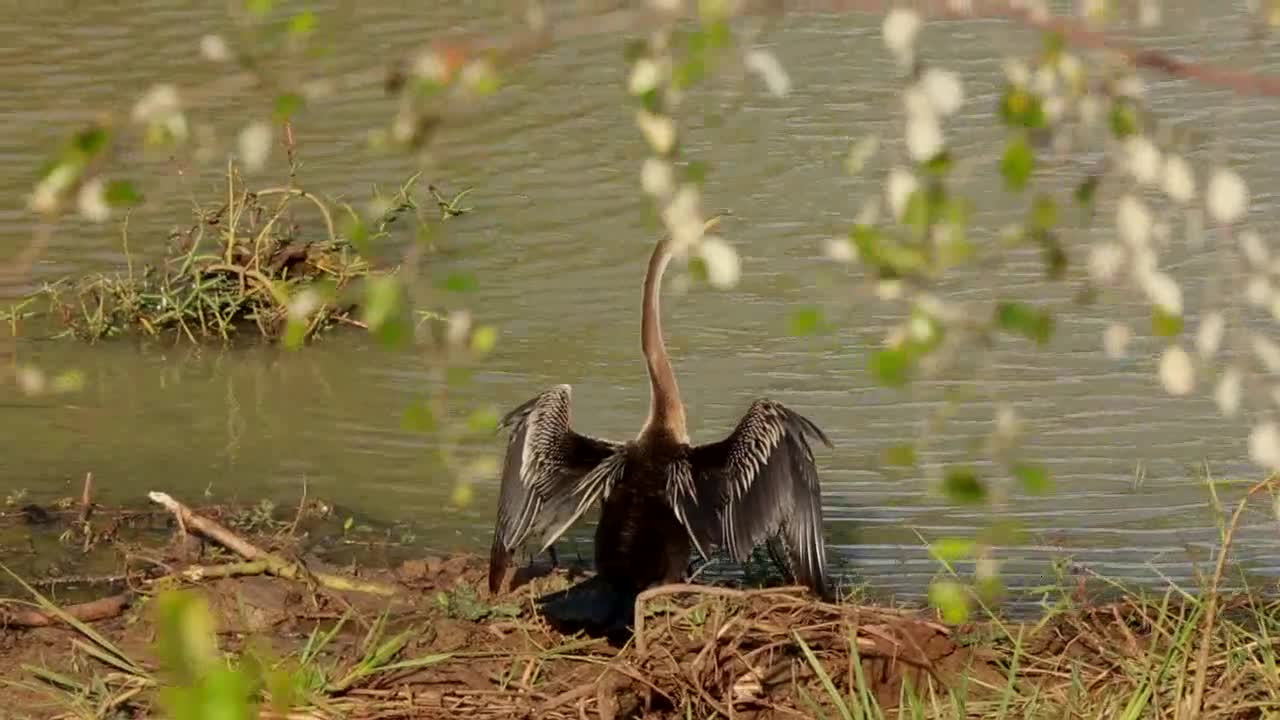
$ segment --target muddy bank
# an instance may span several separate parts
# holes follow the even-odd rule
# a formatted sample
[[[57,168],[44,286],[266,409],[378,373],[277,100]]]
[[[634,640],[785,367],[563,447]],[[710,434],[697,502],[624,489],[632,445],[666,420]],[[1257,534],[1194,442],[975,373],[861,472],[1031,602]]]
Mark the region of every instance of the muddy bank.
[[[100,509],[91,514],[88,532],[76,507],[35,519],[30,512],[0,516],[11,538],[23,527],[34,537],[56,533],[68,569],[78,557],[115,555],[116,565],[101,582],[49,583],[47,577],[10,578],[17,591],[0,608],[0,702],[31,717],[156,717],[157,687],[166,681],[158,640],[157,599],[165,590],[183,588],[206,602],[220,649],[235,662],[253,662],[281,673],[290,688],[264,688],[260,718],[393,718],[852,717],[872,708],[915,715],[1100,717],[1133,706],[1162,717],[1195,684],[1200,638],[1209,640],[1202,717],[1260,717],[1280,709],[1280,679],[1266,669],[1275,608],[1246,597],[1227,600],[1211,625],[1202,628],[1197,605],[1130,598],[1106,605],[1083,605],[1033,624],[982,623],[948,627],[930,611],[815,601],[800,589],[675,586],[647,592],[634,639],[619,649],[600,639],[559,634],[534,612],[533,599],[587,577],[585,569],[523,564],[508,592],[488,594],[484,559],[469,555],[410,556],[374,566],[367,555],[356,564],[342,542],[342,522],[318,509],[251,519],[243,509],[187,508],[166,495],[168,505],[114,512],[145,528],[131,535]],[[270,700],[288,694],[288,708],[273,708]],[[92,527],[115,527],[114,536],[95,535]]]

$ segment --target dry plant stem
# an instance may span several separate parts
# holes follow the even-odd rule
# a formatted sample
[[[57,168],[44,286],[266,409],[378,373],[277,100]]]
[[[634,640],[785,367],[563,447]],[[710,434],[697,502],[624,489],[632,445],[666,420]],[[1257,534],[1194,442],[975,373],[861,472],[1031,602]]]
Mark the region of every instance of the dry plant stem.
[[[63,612],[82,622],[92,622],[117,617],[132,604],[133,593],[123,593],[121,594],[62,608]],[[57,615],[34,609],[8,612],[0,611],[0,627],[38,628],[52,626],[61,622]]]
[[[77,520],[77,526],[82,534],[82,551],[86,553],[91,549],[93,535],[89,523],[93,508],[92,498],[93,476],[92,472],[87,472],[85,478],[82,490],[81,502]]]
[[[1257,494],[1273,487],[1280,478],[1280,475],[1274,474],[1252,486],[1238,504],[1224,532],[1208,594],[1200,641],[1197,653],[1196,666],[1192,694],[1185,707],[1189,717],[1198,717],[1202,710],[1205,689],[1207,684],[1208,660],[1218,608],[1218,591],[1225,569],[1226,561],[1233,538],[1243,512],[1252,498]]]
[[[762,595],[779,594],[788,594],[808,589],[803,586],[789,586],[751,590],[743,590],[683,583],[673,583],[650,588],[642,592],[636,597],[634,609],[633,630],[636,653],[643,656],[647,651],[644,627],[644,605],[648,600],[666,595],[685,593],[734,598],[742,598]]]
[[[265,572],[279,577],[296,580],[311,578],[321,586],[334,590],[353,591],[388,596],[398,595],[398,590],[392,586],[324,573],[313,573],[272,553],[260,549],[239,537],[217,522],[197,515],[165,492],[149,492],[150,499],[168,509],[175,517],[180,527],[187,532],[194,532],[223,546],[250,561],[265,563]]]

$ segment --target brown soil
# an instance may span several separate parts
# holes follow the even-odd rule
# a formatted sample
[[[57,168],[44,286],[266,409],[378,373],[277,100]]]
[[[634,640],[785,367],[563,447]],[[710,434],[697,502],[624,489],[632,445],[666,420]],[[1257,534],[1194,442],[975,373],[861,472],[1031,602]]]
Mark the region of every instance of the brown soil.
[[[488,594],[484,559],[467,554],[410,558],[374,570],[353,561],[325,528],[332,514],[270,522],[221,509],[201,508],[250,543],[279,557],[306,558],[303,580],[286,579],[273,574],[194,579],[191,568],[229,568],[246,564],[217,546],[163,529],[164,542],[97,536],[87,553],[75,523],[62,540],[61,578],[76,568],[75,559],[109,551],[120,559],[112,582],[56,598],[56,602],[120,648],[133,662],[160,679],[151,598],[163,588],[180,587],[205,598],[214,616],[220,648],[233,656],[266,658],[268,664],[292,670],[309,638],[342,622],[341,630],[313,663],[331,685],[299,700],[286,715],[264,708],[260,716],[296,719],[495,718],[841,717],[830,689],[852,704],[872,696],[884,710],[898,707],[906,684],[927,698],[959,692],[976,705],[995,699],[1008,687],[1009,643],[990,626],[947,627],[931,612],[816,601],[803,590],[673,586],[645,594],[646,613],[633,639],[619,650],[604,640],[555,632],[534,610],[534,598],[577,582],[585,573],[537,564],[520,567],[505,593]],[[85,635],[31,603],[0,602],[0,705],[6,718],[153,718],[154,689],[108,666],[86,650]],[[1121,603],[1063,615],[1026,634],[1018,665],[1021,687],[1030,696],[1069,695],[1075,688],[1133,690],[1127,668],[1160,665],[1167,628],[1159,627],[1138,603]],[[436,655],[432,664],[371,675],[338,688],[331,684],[356,666],[369,647],[367,637],[385,614],[384,638],[408,629],[411,638],[392,658],[403,663]],[[1214,676],[1206,701],[1238,706],[1246,694],[1271,693],[1250,674]],[[72,713],[65,693],[52,692],[44,668],[83,684],[81,710]],[[326,578],[380,584],[395,591],[391,596],[327,587],[316,579]],[[1214,717],[1259,717],[1266,704],[1250,701],[1248,711]],[[28,528],[35,534],[59,531],[57,520]],[[1090,669],[1084,686],[1071,679],[1080,666]],[[0,589],[0,593],[30,601],[32,595]],[[50,579],[27,576],[39,588]]]

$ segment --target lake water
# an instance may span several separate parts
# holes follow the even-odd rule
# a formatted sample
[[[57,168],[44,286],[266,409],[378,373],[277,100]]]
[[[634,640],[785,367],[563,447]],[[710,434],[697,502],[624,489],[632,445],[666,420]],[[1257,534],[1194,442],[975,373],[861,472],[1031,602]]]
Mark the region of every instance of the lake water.
[[[837,449],[819,453],[831,551],[843,569],[880,590],[914,597],[938,570],[919,539],[971,531],[989,518],[931,495],[921,473],[893,476],[874,467],[883,448],[911,438],[934,399],[877,388],[865,364],[895,316],[888,304],[853,299],[852,284],[822,259],[823,239],[846,232],[863,201],[880,191],[883,157],[858,178],[843,169],[850,144],[870,133],[898,133],[896,72],[881,43],[877,16],[795,14],[764,38],[791,73],[795,90],[783,100],[722,86],[695,100],[687,151],[710,166],[705,205],[733,211],[722,230],[743,256],[742,284],[733,291],[667,292],[664,320],[696,442],[722,437],[755,396],[770,395],[809,416],[829,433]],[[87,387],[78,395],[29,399],[11,393],[0,408],[0,498],[24,488],[36,500],[76,494],[85,471],[94,472],[103,502],[139,502],[154,488],[180,496],[296,501],[305,481],[310,494],[380,521],[412,524],[433,548],[483,550],[492,530],[497,478],[485,477],[465,509],[449,505],[453,487],[432,454],[432,436],[401,429],[401,413],[433,380],[422,354],[384,351],[356,332],[292,353],[267,348],[230,350],[25,339],[18,348],[24,360],[86,371]],[[553,383],[572,383],[576,425],[589,433],[624,439],[639,430],[649,397],[638,342],[640,280],[655,234],[637,184],[645,150],[626,100],[621,41],[598,37],[555,48],[518,69],[484,113],[443,133],[424,176],[450,192],[472,187],[473,213],[449,221],[427,273],[472,272],[480,287],[465,299],[477,320],[500,328],[498,349],[450,400],[462,409],[488,405],[503,412]],[[1170,399],[1152,372],[1162,345],[1145,336],[1147,309],[1119,299],[1104,310],[1065,314],[1048,348],[1007,341],[996,359],[994,392],[953,421],[938,440],[936,460],[955,458],[990,430],[991,397],[1016,405],[1029,433],[1028,454],[1049,466],[1059,489],[1050,497],[1017,497],[1009,511],[1032,532],[1030,544],[999,550],[1010,583],[1039,583],[1056,556],[1123,580],[1188,582],[1218,536],[1203,478],[1257,479],[1246,450],[1247,423],[1220,419],[1202,387],[1193,399]],[[233,35],[223,4],[168,0],[137,14],[85,3],[22,4],[0,30],[7,71],[1,81],[0,257],[9,257],[32,236],[23,198],[42,162],[72,126],[101,108],[125,109],[155,78],[199,85],[217,80],[220,70],[198,56],[199,38],[210,31]],[[927,57],[964,72],[967,102],[947,128],[958,154],[979,159],[964,186],[980,204],[972,233],[992,238],[1020,207],[1001,192],[990,143],[1002,136],[992,114],[1003,81],[1000,54],[1033,47],[1040,39],[995,20],[929,26]],[[420,167],[417,158],[366,153],[366,132],[388,120],[395,105],[369,86],[301,115],[296,122],[304,187],[335,196],[363,200],[374,182],[391,187]],[[343,72],[404,51],[442,31],[486,31],[505,26],[501,3],[359,3],[319,2],[320,34],[334,52],[312,61],[315,72]],[[1247,99],[1236,104],[1234,121],[1214,130],[1253,189],[1253,220],[1264,235],[1275,228],[1274,186],[1280,185],[1280,107]],[[138,170],[149,202],[130,221],[131,248],[154,259],[171,227],[187,224],[192,195],[208,203],[219,197],[224,145],[212,163],[179,175],[162,161]],[[65,222],[35,268],[35,281],[122,267],[120,228]],[[1227,63],[1249,49],[1241,15],[1204,18],[1172,2],[1168,27],[1143,42]],[[1230,97],[1181,82],[1151,77],[1151,106],[1180,127],[1212,130]],[[1280,534],[1269,515],[1254,512],[1239,535],[1238,556],[1259,574],[1280,571]],[[1038,260],[1028,255],[995,279],[1002,291],[1061,300],[1074,288],[1043,286]],[[195,114],[228,137],[253,110],[268,111],[270,95],[247,93]],[[1213,267],[1202,255],[1175,249],[1166,258],[1185,287],[1193,327],[1200,286]],[[831,334],[795,339],[786,332],[791,312],[816,301],[840,320]],[[1129,361],[1106,360],[1099,337],[1110,319],[1133,319],[1136,336]],[[499,457],[501,439],[461,446],[459,461]],[[984,286],[963,276],[952,288],[957,298]],[[1073,259],[1082,260],[1087,233],[1073,236]],[[1274,46],[1265,45],[1263,69],[1276,70]],[[589,527],[570,538],[589,553]],[[276,183],[280,163],[253,180]],[[11,299],[30,287],[0,288]]]

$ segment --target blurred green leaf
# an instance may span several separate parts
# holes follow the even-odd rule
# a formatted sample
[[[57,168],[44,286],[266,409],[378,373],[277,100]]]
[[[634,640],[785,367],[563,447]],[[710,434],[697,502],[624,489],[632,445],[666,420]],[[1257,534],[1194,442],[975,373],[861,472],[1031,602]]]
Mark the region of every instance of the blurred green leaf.
[[[402,414],[401,421],[401,429],[412,432],[432,432],[436,427],[435,417],[429,402],[425,399],[419,399],[406,407]]]
[[[1018,334],[1033,340],[1039,345],[1045,344],[1052,336],[1054,329],[1053,317],[1046,311],[1040,311],[1024,303],[1004,301],[997,304],[996,313],[996,322],[999,327],[1007,331]]]
[[[952,501],[961,504],[978,504],[985,500],[987,491],[986,487],[973,468],[966,466],[958,466],[947,469],[944,474],[943,483],[944,494]]]
[[[822,331],[824,325],[822,311],[817,307],[806,307],[799,309],[792,313],[789,323],[789,331],[792,336],[807,336],[817,334]]]
[[[287,319],[285,330],[280,341],[286,349],[295,350],[302,347],[305,341],[306,335],[309,325],[309,319],[301,317],[291,317]]]
[[[648,54],[648,48],[646,40],[639,38],[630,38],[625,41],[623,49],[623,59],[628,64],[632,64]]]
[[[909,443],[904,443],[891,446],[884,451],[884,462],[889,465],[911,467],[915,466],[917,462],[917,458],[915,446]]]
[[[477,433],[491,433],[496,431],[500,418],[496,410],[490,407],[482,407],[473,411],[468,418],[467,425],[470,430]]]
[[[1018,462],[1013,464],[1011,471],[1014,477],[1018,479],[1024,489],[1029,493],[1037,495],[1044,495],[1052,491],[1053,485],[1047,469],[1043,465],[1025,462]]]
[[[1096,175],[1091,175],[1080,183],[1073,194],[1073,198],[1076,204],[1082,207],[1088,208],[1092,206],[1094,201],[1097,189],[1100,183],[1100,176]]]
[[[248,12],[260,18],[270,14],[275,5],[275,0],[245,0],[245,7]]]
[[[244,9],[260,18],[264,18],[272,13],[270,11],[275,9],[275,0],[244,0]]]
[[[708,173],[708,166],[703,161],[689,161],[686,166],[684,173],[687,181],[700,185],[704,183]]]
[[[1003,582],[998,575],[992,575],[994,576],[978,578],[975,583],[975,589],[979,598],[989,606],[998,603],[1004,594],[1005,587]]]
[[[1112,132],[1118,139],[1124,139],[1138,132],[1139,122],[1137,111],[1132,101],[1120,97],[1113,103],[1109,117]]]
[[[700,82],[705,78],[707,70],[705,60],[700,56],[696,56],[678,65],[675,70],[672,77],[672,84],[678,89],[688,89]]]
[[[943,176],[951,170],[954,164],[951,154],[948,150],[943,150],[932,158],[922,164],[924,170],[929,174],[937,176]]]
[[[401,284],[397,277],[386,275],[371,276],[365,280],[365,298],[363,308],[362,319],[378,340],[385,345],[394,347],[405,343],[411,335],[412,327]]]
[[[1184,328],[1184,318],[1180,315],[1175,315],[1167,312],[1163,307],[1156,305],[1152,311],[1152,327],[1154,334],[1160,337],[1174,337],[1180,334]]]
[[[1010,86],[1006,91],[1000,103],[999,114],[1003,122],[1008,126],[1029,129],[1037,129],[1045,127],[1047,123],[1047,118],[1044,112],[1042,102],[1040,98],[1024,89],[1016,86]]]
[[[447,291],[457,293],[466,293],[473,292],[478,289],[479,285],[478,280],[474,274],[462,272],[457,272],[449,274],[441,284],[441,288]]]
[[[368,255],[370,251],[370,233],[367,224],[358,216],[350,215],[342,223],[342,234],[361,255]]]
[[[1066,46],[1066,40],[1062,33],[1055,31],[1046,31],[1043,33],[1044,43],[1044,58],[1047,63],[1055,64]]]
[[[274,119],[280,122],[288,121],[304,106],[304,98],[300,95],[296,93],[282,93],[277,95],[274,102],[273,115]]]
[[[1030,224],[1034,231],[1045,231],[1053,229],[1058,223],[1058,206],[1053,197],[1045,193],[1038,193],[1033,201]]]
[[[656,87],[638,95],[639,104],[647,111],[654,114],[662,114],[662,104],[661,95]]]
[[[909,379],[912,359],[908,351],[902,348],[886,348],[874,352],[870,357],[870,369],[874,377],[881,383],[890,387],[900,387],[905,385]]]
[[[877,268],[883,276],[897,277],[923,268],[927,261],[922,251],[902,244],[882,233],[875,226],[865,225],[855,225],[850,235],[863,261]]]
[[[968,594],[963,586],[955,581],[947,580],[937,580],[930,585],[929,592],[930,603],[941,612],[944,622],[951,624],[960,624],[966,622],[969,616],[969,601]]]
[[[178,684],[193,684],[217,665],[220,659],[214,628],[213,619],[206,601],[202,596],[186,591],[169,591],[158,596],[155,601],[157,628],[156,650],[163,670]]]
[[[73,146],[78,152],[91,159],[105,149],[110,139],[110,134],[108,130],[100,126],[92,126],[76,133],[73,138]]]
[[[498,337],[498,332],[496,328],[490,325],[477,326],[472,332],[471,341],[471,347],[474,352],[482,354],[486,354],[493,350],[496,345]]]
[[[1018,134],[1010,138],[1001,161],[1001,172],[1007,188],[1013,191],[1020,191],[1025,188],[1032,174],[1035,164],[1034,154],[1024,134]]]
[[[291,17],[288,24],[288,34],[295,36],[303,36],[311,33],[315,30],[317,23],[317,17],[314,11],[309,9],[298,13]]]
[[[950,563],[970,558],[975,554],[977,543],[972,538],[950,537],[945,537],[931,544],[930,549],[935,556],[945,562]]]
[[[125,208],[134,206],[142,202],[142,197],[132,182],[127,180],[113,180],[107,183],[104,193],[106,202],[113,208]]]
[[[86,380],[85,373],[81,370],[73,369],[62,372],[54,378],[51,388],[54,393],[67,393],[80,391],[84,387]]]

